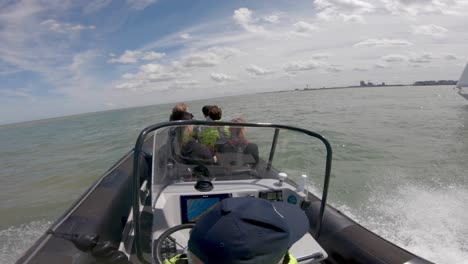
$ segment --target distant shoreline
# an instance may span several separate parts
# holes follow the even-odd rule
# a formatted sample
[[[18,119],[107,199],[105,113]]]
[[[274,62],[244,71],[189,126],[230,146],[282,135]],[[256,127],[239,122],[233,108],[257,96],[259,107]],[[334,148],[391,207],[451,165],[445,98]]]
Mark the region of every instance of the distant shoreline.
[[[116,111],[147,107],[157,105],[174,103],[172,102],[163,102],[165,103],[160,103],[138,106],[125,107],[121,108],[96,111],[80,113],[68,115],[37,119],[33,120],[20,121],[16,122],[0,124],[0,128],[14,127],[18,126],[29,125],[45,122],[54,121],[58,121],[65,118],[70,118],[84,116],[102,112]],[[288,90],[273,91],[252,93],[246,93],[249,94],[269,94],[273,93],[296,92],[320,91],[329,90],[339,90],[343,89],[364,88],[388,88],[397,87],[436,86],[451,86],[442,84],[438,85],[414,85],[396,84],[390,85],[360,86],[344,86],[332,87],[312,88],[308,88]],[[191,101],[205,100],[226,97],[246,95],[244,94],[238,94],[234,95],[229,95],[218,97],[190,100]]]
[[[424,85],[404,84],[393,84],[389,85],[384,85],[362,86],[341,86],[333,87],[311,88],[307,88],[299,89],[297,88],[293,90],[286,90],[267,92],[263,92],[259,94],[263,94],[276,93],[289,92],[301,92],[314,91],[335,90],[347,89],[362,88],[383,88],[404,87],[420,87],[447,86],[452,86],[450,85],[445,84],[433,85]]]

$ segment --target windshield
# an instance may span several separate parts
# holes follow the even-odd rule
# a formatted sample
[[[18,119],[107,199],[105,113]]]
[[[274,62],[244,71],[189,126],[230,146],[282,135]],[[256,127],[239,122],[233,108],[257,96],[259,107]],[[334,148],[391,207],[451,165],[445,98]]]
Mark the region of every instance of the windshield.
[[[152,169],[153,199],[157,199],[158,192],[168,185],[180,182],[195,182],[200,180],[217,181],[257,179],[269,178],[278,179],[278,173],[285,173],[288,181],[294,185],[301,186],[307,185],[308,189],[319,196],[323,185],[323,180],[326,163],[326,148],[321,140],[305,133],[285,128],[278,128],[273,126],[255,127],[246,124],[220,125],[216,123],[196,125],[182,125],[175,123],[173,125],[157,129],[154,134],[153,163]]]

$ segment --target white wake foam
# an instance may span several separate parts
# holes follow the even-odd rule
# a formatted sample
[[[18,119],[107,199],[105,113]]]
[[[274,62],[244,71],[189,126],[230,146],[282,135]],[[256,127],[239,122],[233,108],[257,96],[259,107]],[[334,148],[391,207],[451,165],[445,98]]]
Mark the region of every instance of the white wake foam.
[[[46,230],[52,223],[48,221],[44,220],[34,221],[29,223],[16,226],[12,226],[6,229],[0,231],[0,264],[11,264],[15,262]]]
[[[376,192],[372,194],[368,204],[357,210],[344,206],[338,208],[367,228],[401,247],[420,256],[436,263],[450,263],[468,264],[468,190],[461,186],[443,186],[436,188],[430,188],[422,186],[406,185],[386,193]]]

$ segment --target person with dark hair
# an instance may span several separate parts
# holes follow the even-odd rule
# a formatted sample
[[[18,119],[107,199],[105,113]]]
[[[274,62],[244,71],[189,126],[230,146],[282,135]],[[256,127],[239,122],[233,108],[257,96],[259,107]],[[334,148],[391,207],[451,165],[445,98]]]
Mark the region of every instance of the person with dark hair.
[[[291,246],[304,236],[309,228],[309,221],[304,211],[295,205],[280,201],[271,202],[263,199],[252,197],[225,198],[199,219],[192,230],[188,243],[188,253],[176,256],[171,259],[165,259],[165,264],[181,263],[196,264],[238,264],[251,263],[274,264],[298,264],[297,260],[288,252]]]
[[[231,126],[229,128],[231,137],[227,140],[225,144],[221,145],[219,151],[222,152],[231,152],[244,154],[252,156],[256,163],[250,165],[254,167],[258,164],[259,160],[259,154],[258,145],[251,143],[247,140],[247,131],[245,127],[239,126]],[[230,121],[236,123],[244,123],[247,121],[242,118],[235,118]]]
[[[214,148],[218,140],[222,140],[230,137],[229,127],[208,127],[203,129],[199,136],[200,142],[210,148],[214,153]],[[222,116],[222,109],[216,105],[214,105],[209,108],[208,116],[211,120],[216,122],[220,120]]]
[[[206,105],[202,107],[202,112],[205,119],[205,121],[213,121],[209,116],[209,112],[212,106],[210,105]],[[194,130],[194,139],[195,137],[198,141],[199,140],[201,136],[204,132],[205,131],[205,127],[203,126],[197,126]]]
[[[209,114],[210,108],[213,106],[209,105],[205,105],[204,107],[203,105],[202,112],[203,114],[205,119],[208,121],[211,121],[211,117],[210,119]]]
[[[222,117],[222,109],[216,105],[214,105],[210,107],[208,112],[208,116],[211,120],[216,121],[220,120]]]

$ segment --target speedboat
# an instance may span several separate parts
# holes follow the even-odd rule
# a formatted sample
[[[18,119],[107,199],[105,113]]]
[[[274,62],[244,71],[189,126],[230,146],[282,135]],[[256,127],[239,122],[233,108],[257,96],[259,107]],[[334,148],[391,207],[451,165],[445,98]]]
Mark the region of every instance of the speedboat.
[[[190,120],[155,124],[142,130],[133,149],[113,166],[84,193],[22,256],[16,263],[72,263],[76,264],[87,263],[162,263],[173,256],[186,252],[191,229],[199,218],[222,200],[231,197],[250,197],[287,203],[300,207],[309,219],[309,231],[290,248],[290,252],[301,263],[381,263],[418,264],[430,262],[390,242],[367,229],[327,203],[328,190],[332,164],[332,148],[327,139],[319,134],[305,129],[283,125],[256,123],[213,122]],[[221,137],[211,146],[197,145],[208,149],[214,155],[207,158],[196,154],[197,136],[207,129],[232,132],[229,136]],[[235,131],[242,131],[242,138],[234,138]]]
[[[468,88],[468,64],[467,64],[458,82],[457,83],[456,88],[458,88],[458,94],[467,100],[468,100],[468,91],[464,90],[464,88]]]

